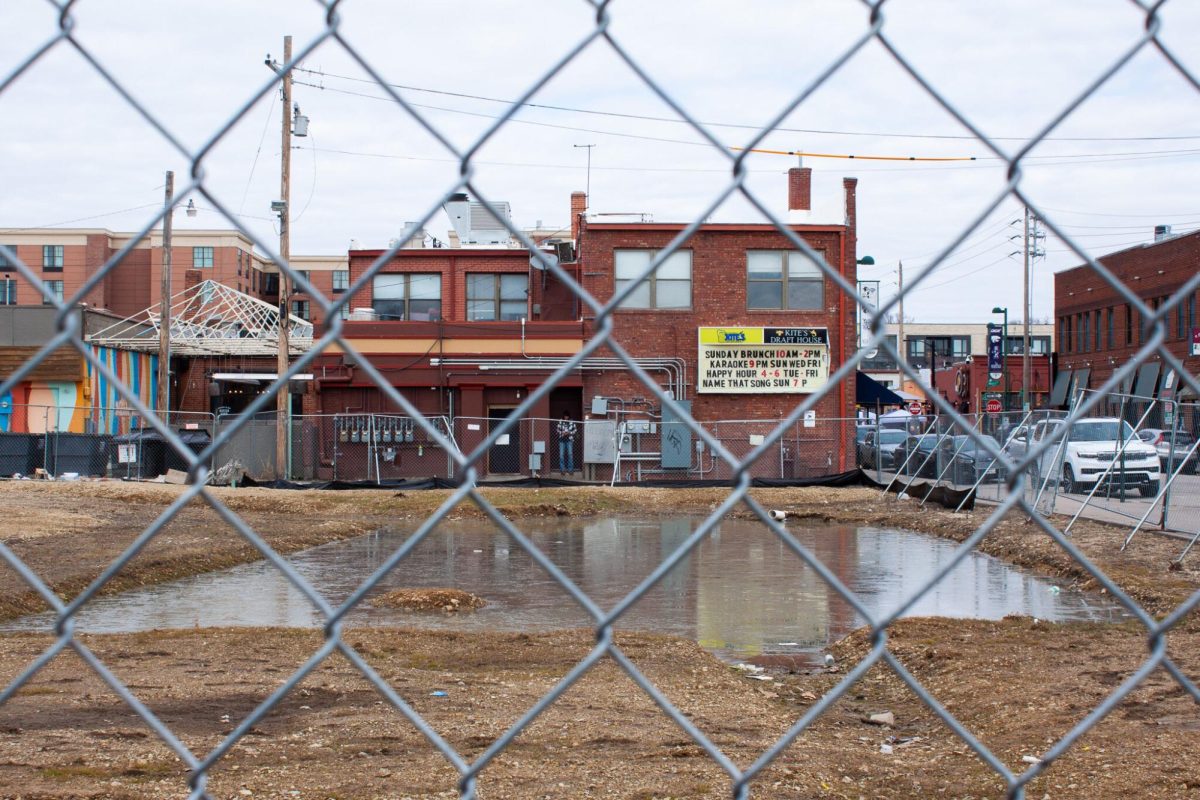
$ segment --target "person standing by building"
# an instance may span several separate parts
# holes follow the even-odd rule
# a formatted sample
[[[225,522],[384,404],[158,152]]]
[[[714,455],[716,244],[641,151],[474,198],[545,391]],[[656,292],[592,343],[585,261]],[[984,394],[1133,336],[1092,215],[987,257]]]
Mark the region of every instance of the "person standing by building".
[[[569,413],[564,413],[556,428],[559,451],[558,457],[560,474],[574,473],[574,440],[577,433],[577,425],[570,417]]]

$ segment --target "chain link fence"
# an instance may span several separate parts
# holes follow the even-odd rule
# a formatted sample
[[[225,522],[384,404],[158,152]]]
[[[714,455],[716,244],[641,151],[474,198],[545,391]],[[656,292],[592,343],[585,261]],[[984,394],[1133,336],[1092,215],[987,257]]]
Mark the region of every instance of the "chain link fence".
[[[100,587],[92,586],[68,605],[4,544],[0,556],[59,615],[54,643],[0,691],[1,706],[60,652],[70,647],[164,741],[189,769],[188,796],[207,797],[209,776],[227,753],[332,653],[339,652],[404,716],[415,722],[460,775],[459,796],[476,797],[478,775],[551,704],[606,656],[618,664],[729,777],[733,797],[748,797],[754,779],[875,665],[888,665],[999,777],[1015,798],[1157,668],[1164,668],[1198,701],[1200,694],[1167,654],[1163,636],[1200,601],[1196,594],[1162,622],[1153,618],[1081,556],[1046,514],[1063,502],[1084,503],[1082,477],[1111,477],[1115,454],[1068,477],[1070,432],[1086,417],[1113,409],[1113,392],[1147,359],[1160,358],[1198,395],[1200,384],[1164,345],[1164,319],[1200,284],[1200,272],[1152,308],[1077,244],[1022,186],[1022,163],[1027,155],[1136,56],[1164,58],[1193,90],[1198,80],[1161,39],[1160,3],[1132,2],[1142,18],[1125,50],[1097,67],[1095,78],[1013,154],[989,136],[942,94],[889,36],[883,3],[863,3],[868,18],[856,40],[813,79],[797,86],[793,101],[742,145],[752,148],[867,46],[881,46],[931,99],[1009,167],[1007,184],[933,262],[936,268],[1007,197],[1025,204],[1140,315],[1146,332],[1137,353],[1094,393],[1080,395],[1070,413],[990,420],[965,417],[939,397],[935,401],[938,417],[918,432],[911,450],[882,459],[885,440],[874,443],[876,472],[891,481],[907,476],[966,484],[965,451],[997,464],[975,475],[978,493],[996,503],[958,552],[957,564],[1009,511],[1019,509],[1099,579],[1145,628],[1150,652],[1143,664],[1021,772],[1015,772],[950,714],[889,652],[886,633],[896,615],[873,614],[747,493],[753,476],[799,477],[839,469],[849,453],[858,459],[858,428],[853,421],[806,422],[806,416],[876,349],[897,361],[910,380],[922,382],[884,335],[882,322],[898,300],[883,304],[868,343],[834,368],[827,385],[801,400],[785,418],[771,421],[699,422],[640,366],[613,336],[613,313],[724,199],[739,193],[819,268],[836,291],[861,308],[855,287],[745,186],[745,153],[733,154],[677,101],[667,85],[641,66],[609,28],[620,4],[590,1],[596,22],[517,98],[469,149],[456,148],[379,74],[340,29],[341,2],[316,2],[328,14],[325,28],[279,69],[282,74],[326,47],[347,52],[398,108],[436,135],[462,165],[461,178],[437,197],[385,255],[334,300],[308,292],[328,324],[322,336],[240,414],[204,421],[210,441],[194,448],[175,417],[156,416],[87,346],[70,308],[118,266],[170,209],[162,209],[71,297],[57,298],[42,289],[41,276],[10,248],[0,247],[10,269],[59,309],[58,333],[0,384],[0,395],[6,394],[57,348],[73,348],[125,398],[131,427],[102,434],[113,439],[129,435],[139,454],[125,468],[145,474],[158,468],[146,457],[147,436],[158,436],[166,459],[180,459],[194,483],[112,566],[109,575],[125,566],[185,503],[201,497],[256,548],[272,551],[204,482],[215,464],[238,457],[253,473],[267,468],[262,455],[275,420],[260,416],[278,393],[332,344],[354,359],[401,414],[301,418],[291,424],[289,472],[300,477],[336,468],[338,476],[382,481],[411,467],[461,476],[463,482],[409,540],[415,546],[460,502],[473,502],[594,617],[594,649],[478,757],[469,761],[432,730],[342,635],[342,619],[409,550],[397,552],[342,605],[334,609],[283,559],[271,560],[325,617],[325,644],[207,753],[196,754],[74,635],[72,617]],[[343,335],[341,312],[390,257],[456,192],[468,191],[495,211],[474,179],[474,154],[546,84],[589,48],[607,48],[727,161],[732,177],[706,210],[607,302],[600,302],[518,230],[511,231],[594,319],[593,335],[502,419],[445,419],[422,416]],[[640,672],[613,641],[616,619],[686,557],[735,505],[748,506],[787,548],[814,568],[875,633],[872,650],[751,764],[739,766]],[[667,556],[653,574],[610,612],[597,607],[478,490],[481,475],[583,470],[591,464],[596,480],[635,480],[648,474],[691,474],[729,482],[729,496]],[[602,347],[636,377],[673,422],[625,421],[624,426],[583,435],[561,454],[550,420],[526,419],[536,403]],[[50,53],[72,49],[192,166],[193,181],[180,193],[200,195],[302,286],[309,284],[270,244],[238,225],[238,218],[205,182],[205,158],[258,101],[279,88],[279,75],[265,82],[195,152],[184,146],[151,106],[142,105],[87,47],[73,3],[51,1],[59,28],[0,79],[0,100]],[[111,447],[75,447],[70,437],[98,435],[45,424],[43,462],[59,466],[94,458],[111,470]],[[1138,431],[1154,428],[1156,410],[1119,397],[1120,417]],[[1137,503],[1162,501],[1114,496],[1104,489],[1104,512],[1134,518]],[[949,567],[931,579],[912,603],[935,588]],[[611,466],[592,459],[611,446]],[[904,287],[908,293],[922,285],[931,270]],[[27,421],[46,413],[26,408]],[[673,455],[665,464],[660,456],[670,445]],[[1023,449],[1013,447],[1024,428]],[[1194,437],[1194,414],[1185,423]]]

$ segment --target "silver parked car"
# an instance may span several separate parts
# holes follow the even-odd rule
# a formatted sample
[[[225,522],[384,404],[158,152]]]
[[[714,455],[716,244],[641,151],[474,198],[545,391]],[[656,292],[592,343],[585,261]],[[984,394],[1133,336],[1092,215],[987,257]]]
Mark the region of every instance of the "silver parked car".
[[[1198,449],[1194,451],[1195,439],[1190,433],[1159,429],[1143,429],[1137,433],[1140,439],[1156,448],[1162,471],[1167,472],[1168,468],[1172,471],[1179,469],[1180,464],[1187,459],[1180,473],[1187,474],[1197,474]]]

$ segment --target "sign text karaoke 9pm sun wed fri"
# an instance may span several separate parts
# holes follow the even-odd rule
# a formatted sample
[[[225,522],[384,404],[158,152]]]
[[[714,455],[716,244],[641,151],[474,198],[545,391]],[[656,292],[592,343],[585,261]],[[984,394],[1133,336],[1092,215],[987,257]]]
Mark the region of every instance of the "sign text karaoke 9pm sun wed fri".
[[[699,393],[751,394],[789,393],[811,393],[826,385],[829,373],[829,336],[826,328],[722,327],[702,327],[697,330],[699,347],[697,389]]]

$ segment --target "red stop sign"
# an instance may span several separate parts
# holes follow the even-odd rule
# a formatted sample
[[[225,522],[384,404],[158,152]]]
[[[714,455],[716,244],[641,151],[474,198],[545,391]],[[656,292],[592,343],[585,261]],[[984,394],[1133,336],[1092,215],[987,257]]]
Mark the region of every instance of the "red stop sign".
[[[986,401],[985,410],[989,413],[1000,413],[1002,410],[1002,401],[996,398],[991,398]]]
[[[908,404],[907,409],[910,413],[914,415],[918,415],[922,413],[923,408],[922,404],[918,401],[912,401]]]

